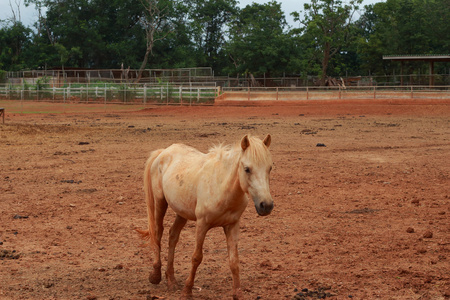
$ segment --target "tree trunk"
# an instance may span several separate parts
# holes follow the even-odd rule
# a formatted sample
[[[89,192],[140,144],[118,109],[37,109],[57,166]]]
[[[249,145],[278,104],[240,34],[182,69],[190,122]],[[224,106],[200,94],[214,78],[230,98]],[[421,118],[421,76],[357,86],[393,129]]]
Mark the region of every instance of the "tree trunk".
[[[140,67],[137,78],[136,77],[135,83],[139,83],[139,82],[141,79],[143,71],[144,70],[148,60],[148,57],[151,51],[151,47],[148,47],[145,54],[144,59]]]
[[[327,70],[329,62],[330,56],[330,45],[327,41],[324,46],[324,55],[322,63],[322,72],[320,81],[320,85],[324,87],[325,83],[327,75]]]

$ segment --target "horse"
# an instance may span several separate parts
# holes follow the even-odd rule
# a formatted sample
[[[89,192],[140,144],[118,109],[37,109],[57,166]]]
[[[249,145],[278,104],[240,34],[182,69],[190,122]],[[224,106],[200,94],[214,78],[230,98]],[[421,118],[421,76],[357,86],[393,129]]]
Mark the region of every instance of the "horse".
[[[269,147],[271,143],[271,136],[267,135],[264,140],[246,134],[236,146],[213,146],[208,153],[203,153],[192,147],[182,144],[173,144],[167,148],[153,151],[145,164],[144,179],[144,189],[148,218],[148,230],[137,230],[143,239],[148,239],[155,255],[153,262],[153,269],[148,280],[153,284],[159,284],[161,280],[161,240],[163,233],[163,219],[169,206],[177,215],[169,231],[168,265],[165,273],[169,290],[176,290],[178,285],[174,275],[174,252],[180,233],[188,220],[196,221],[195,244],[190,273],[181,292],[181,299],[191,299],[195,275],[203,257],[203,245],[207,232],[213,227],[223,227],[227,242],[228,258],[233,280],[233,299],[242,299],[243,295],[240,287],[238,245],[239,220],[248,203],[249,199],[253,200],[257,213],[261,216],[269,215],[274,206],[269,187],[269,176],[273,164]]]

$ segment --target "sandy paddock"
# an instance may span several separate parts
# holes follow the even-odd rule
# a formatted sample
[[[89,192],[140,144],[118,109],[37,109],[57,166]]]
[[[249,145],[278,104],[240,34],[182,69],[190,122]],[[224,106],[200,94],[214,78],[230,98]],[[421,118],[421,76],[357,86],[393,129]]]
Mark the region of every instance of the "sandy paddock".
[[[272,152],[275,165],[271,178],[271,189],[275,204],[273,214],[259,218],[251,203],[242,216],[240,241],[241,281],[246,299],[309,299],[321,292],[331,299],[446,299],[450,296],[450,162],[450,103],[445,101],[390,101],[304,102],[295,104],[255,106],[250,103],[238,106],[176,107],[169,106],[119,109],[93,112],[91,107],[45,104],[52,113],[30,114],[13,113],[12,102],[1,101],[0,105],[7,108],[6,123],[0,126],[0,299],[176,299],[181,292],[167,293],[165,280],[158,286],[149,284],[150,252],[132,229],[147,226],[142,187],[143,165],[151,151],[180,141],[206,152],[214,143],[235,143],[247,133],[263,137],[268,133],[272,134]],[[195,299],[216,299],[231,298],[231,276],[226,258],[226,245],[222,229],[213,229],[208,233],[204,249],[204,259],[196,277]],[[176,256],[176,277],[181,284],[187,278],[194,242],[193,238],[195,223],[190,222],[182,233]],[[165,223],[168,228],[175,217],[169,210]],[[163,262],[167,256],[167,229],[164,239]],[[24,111],[37,103],[25,103]]]

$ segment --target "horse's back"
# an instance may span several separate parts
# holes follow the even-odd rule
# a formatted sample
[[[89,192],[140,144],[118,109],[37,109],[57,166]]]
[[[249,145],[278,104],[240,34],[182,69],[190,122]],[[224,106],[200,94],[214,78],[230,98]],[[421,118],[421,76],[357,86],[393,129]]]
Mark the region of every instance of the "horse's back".
[[[163,150],[158,156],[158,162],[160,165],[164,165],[168,167],[183,166],[197,164],[205,159],[205,154],[194,148],[183,144],[172,144],[172,145]]]

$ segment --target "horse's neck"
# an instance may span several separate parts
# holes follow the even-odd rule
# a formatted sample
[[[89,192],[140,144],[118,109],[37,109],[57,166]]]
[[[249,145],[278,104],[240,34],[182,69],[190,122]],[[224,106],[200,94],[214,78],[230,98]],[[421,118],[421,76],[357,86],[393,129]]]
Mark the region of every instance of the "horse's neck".
[[[221,157],[222,163],[225,166],[227,171],[224,175],[224,181],[227,185],[229,190],[239,193],[243,193],[240,185],[239,176],[240,158],[241,158],[240,154],[240,150],[233,149]]]

